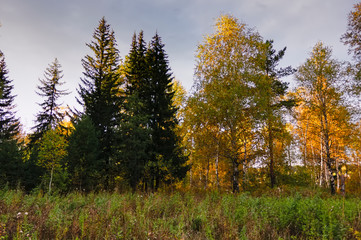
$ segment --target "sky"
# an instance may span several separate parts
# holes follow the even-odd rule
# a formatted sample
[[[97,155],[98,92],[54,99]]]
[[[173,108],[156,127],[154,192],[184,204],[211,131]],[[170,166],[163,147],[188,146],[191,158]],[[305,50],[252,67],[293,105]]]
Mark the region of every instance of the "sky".
[[[129,52],[133,34],[143,30],[145,41],[149,42],[156,32],[161,36],[169,59],[169,65],[175,78],[180,81],[187,91],[191,90],[196,59],[195,55],[198,45],[202,43],[204,36],[213,33],[215,20],[222,14],[230,14],[257,31],[265,40],[273,38],[275,50],[287,47],[286,54],[279,65],[297,67],[306,60],[314,45],[320,41],[333,48],[333,57],[339,60],[350,60],[346,47],[340,41],[340,37],[346,31],[348,14],[358,1],[351,0],[162,0],[0,0],[0,49],[4,54],[9,73],[9,77],[13,82],[17,115],[27,132],[34,126],[35,115],[41,109],[37,104],[44,100],[36,94],[36,88],[47,67],[57,58],[62,66],[64,84],[61,89],[67,89],[72,93],[60,100],[65,105],[81,109],[75,99],[83,70],[81,60],[84,56],[92,53],[86,44],[92,41],[92,34],[103,16],[114,30],[120,54],[123,60]],[[293,78],[288,78],[289,86],[294,86]]]

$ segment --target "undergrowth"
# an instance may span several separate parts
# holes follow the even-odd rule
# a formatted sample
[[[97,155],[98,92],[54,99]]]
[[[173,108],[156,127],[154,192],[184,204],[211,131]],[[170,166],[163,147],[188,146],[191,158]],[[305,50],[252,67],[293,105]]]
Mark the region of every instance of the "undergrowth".
[[[44,195],[40,193],[26,194],[21,191],[3,190],[0,194],[0,239],[361,239],[361,202],[359,198],[353,197],[348,198],[325,196],[321,194],[307,195],[300,193],[291,194],[253,195],[246,193],[235,194],[212,192],[201,193],[197,192],[149,193],[93,193],[87,194],[73,193],[65,195]]]

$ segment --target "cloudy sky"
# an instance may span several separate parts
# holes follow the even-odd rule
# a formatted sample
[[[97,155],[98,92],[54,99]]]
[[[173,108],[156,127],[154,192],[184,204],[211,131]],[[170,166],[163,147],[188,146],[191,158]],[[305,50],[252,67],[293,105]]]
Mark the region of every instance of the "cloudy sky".
[[[254,27],[265,39],[273,39],[276,50],[287,45],[287,53],[280,64],[296,67],[303,63],[314,45],[320,40],[333,48],[334,57],[343,60],[348,60],[347,49],[339,40],[341,35],[346,31],[347,15],[357,1],[352,0],[166,0],[0,0],[0,49],[5,55],[10,77],[13,81],[16,96],[17,113],[27,131],[33,125],[34,117],[39,108],[36,104],[43,100],[35,94],[35,90],[47,67],[57,57],[62,67],[64,76],[62,80],[67,83],[62,86],[73,93],[62,99],[65,105],[76,106],[75,100],[76,92],[82,73],[81,59],[90,52],[85,44],[91,42],[93,32],[100,19],[104,16],[115,32],[122,60],[128,54],[133,33],[143,30],[147,43],[157,31],[162,38],[174,76],[190,91],[192,85],[195,60],[195,52],[198,44],[202,42],[203,36],[212,33],[215,19],[222,14],[231,14],[250,27]]]

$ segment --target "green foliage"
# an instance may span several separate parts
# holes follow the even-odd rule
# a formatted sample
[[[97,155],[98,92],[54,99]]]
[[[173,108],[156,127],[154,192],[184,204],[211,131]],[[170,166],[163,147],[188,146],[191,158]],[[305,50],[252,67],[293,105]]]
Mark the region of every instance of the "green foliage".
[[[82,63],[84,70],[84,78],[80,79],[82,83],[79,87],[78,92],[81,98],[77,100],[84,108],[84,114],[90,117],[99,135],[100,153],[98,160],[100,162],[99,167],[99,171],[108,173],[102,176],[102,182],[104,187],[108,189],[113,185],[114,171],[113,167],[115,163],[113,155],[114,153],[114,146],[116,138],[115,133],[115,127],[119,124],[122,101],[122,89],[121,91],[122,80],[119,70],[119,63],[120,59],[116,45],[115,35],[113,30],[111,30],[110,26],[103,17],[99,22],[98,26],[95,30],[93,36],[93,41],[87,45],[90,49],[93,55],[87,55],[82,59]]]
[[[322,144],[325,148],[325,161],[327,169],[330,174],[330,188],[332,193],[335,193],[335,179],[332,173],[336,167],[334,159],[336,157],[336,151],[332,149],[334,140],[341,142],[347,140],[348,134],[346,130],[348,127],[348,121],[350,118],[350,110],[344,100],[345,91],[343,91],[349,83],[343,74],[344,68],[344,64],[332,58],[332,49],[320,42],[315,45],[309,58],[300,66],[296,75],[296,79],[300,86],[305,92],[302,102],[304,106],[304,110],[310,110],[316,116],[318,127],[318,135],[322,136]],[[342,127],[345,132],[338,136],[339,132],[338,127]],[[336,140],[334,136],[338,137]]]
[[[4,141],[14,139],[15,136],[19,134],[19,129],[20,125],[19,120],[15,117],[14,106],[15,108],[14,101],[15,96],[12,94],[13,89],[12,81],[8,77],[8,73],[4,55],[0,50],[0,145]]]
[[[23,164],[24,170],[23,185],[26,191],[30,191],[38,187],[40,187],[42,181],[41,177],[45,175],[46,169],[38,165],[38,159],[39,145],[37,144],[31,148],[27,147],[25,152],[27,151],[29,155],[25,160]]]
[[[46,99],[40,104],[39,104],[42,109],[36,116],[36,125],[32,128],[34,132],[30,137],[30,147],[32,147],[41,139],[45,132],[51,129],[55,129],[58,125],[63,119],[65,114],[60,111],[61,104],[58,102],[60,97],[68,94],[67,90],[60,90],[59,87],[65,83],[60,81],[63,76],[62,73],[61,66],[56,58],[53,63],[49,65],[44,74],[44,79],[40,79],[40,83],[42,84],[38,86],[39,93],[37,92],[38,95]]]
[[[117,156],[119,160],[117,164],[119,173],[131,187],[135,191],[140,181],[144,179],[145,169],[147,162],[149,159],[148,151],[150,143],[149,135],[150,131],[147,127],[148,120],[148,116],[142,112],[143,106],[142,102],[138,99],[138,94],[134,93],[128,96],[125,106],[126,111],[123,117],[119,131],[119,135],[118,152]]]
[[[14,100],[15,96],[12,94],[13,88],[12,81],[8,77],[8,71],[3,53],[0,50],[0,186],[4,187],[7,183],[11,188],[15,188],[21,181],[23,176],[24,170],[22,160],[21,146],[18,142],[20,124],[19,121],[15,116],[14,107]]]
[[[135,190],[142,179],[145,184],[145,169],[147,164],[151,158],[150,154],[151,142],[149,123],[149,110],[148,110],[150,98],[149,75],[149,68],[147,65],[145,57],[146,49],[145,43],[143,37],[143,32],[141,31],[138,36],[134,33],[130,51],[126,59],[123,69],[126,81],[126,86],[125,91],[126,97],[126,101],[124,105],[125,111],[120,129],[121,135],[119,146],[119,155],[121,171],[125,179],[133,190]]]
[[[0,233],[8,238],[27,238],[42,239],[46,238],[61,239],[96,239],[100,238],[115,239],[179,239],[183,238],[198,239],[356,239],[361,227],[358,218],[360,211],[360,202],[358,198],[338,198],[330,197],[324,198],[317,194],[313,196],[303,196],[299,193],[283,196],[272,196],[254,197],[248,194],[221,194],[217,192],[211,192],[206,194],[194,193],[153,193],[146,195],[132,193],[114,194],[104,193],[83,195],[76,193],[61,196],[36,194],[26,195],[19,191],[1,190],[0,195],[1,213],[0,218],[3,225]]]
[[[19,148],[19,144],[14,140],[8,140],[6,141],[2,141],[0,145],[0,187],[4,187],[7,183],[10,188],[16,188],[18,184],[22,182],[24,175],[24,167],[22,159],[22,155]]]
[[[64,163],[64,159],[67,153],[66,149],[68,144],[64,137],[56,130],[48,130],[44,135],[39,145],[38,162],[39,166],[41,166],[45,168],[50,176],[49,183],[49,193],[51,193],[52,182],[54,175],[61,171],[66,167]]]
[[[187,160],[180,145],[180,140],[176,133],[176,129],[178,122],[176,117],[177,109],[173,104],[174,92],[172,89],[172,83],[173,79],[171,75],[166,53],[160,37],[157,33],[146,49],[142,31],[138,37],[134,34],[130,52],[126,59],[124,67],[124,72],[126,80],[126,98],[124,119],[125,121],[122,125],[123,137],[120,160],[123,155],[126,179],[131,180],[133,190],[141,178],[145,187],[157,190],[161,183],[165,183],[184,178],[188,169],[185,164]],[[139,153],[134,152],[135,149],[139,149]],[[133,169],[128,167],[133,166]]]
[[[278,68],[279,61],[283,58],[286,48],[283,49],[277,52],[273,48],[273,41],[266,41],[264,45],[265,51],[262,55],[260,63],[260,68],[264,71],[263,76],[256,82],[257,86],[256,93],[257,91],[257,100],[256,119],[262,124],[260,124],[264,129],[264,134],[262,134],[264,141],[266,152],[266,157],[269,170],[270,184],[273,189],[276,183],[276,159],[276,152],[275,145],[276,141],[288,143],[284,140],[287,138],[286,134],[281,134],[285,132],[284,109],[290,109],[295,105],[294,100],[286,98],[288,84],[279,79],[292,74],[296,71],[289,66],[285,68]],[[281,152],[286,149],[282,149],[278,151]],[[283,153],[278,153],[279,155]]]
[[[149,88],[150,96],[148,97],[149,103],[147,107],[149,116],[149,122],[151,138],[151,144],[150,149],[151,158],[148,167],[150,179],[150,188],[157,189],[162,182],[165,183],[184,178],[189,168],[186,164],[187,159],[181,146],[181,141],[176,133],[176,127],[178,124],[178,120],[176,117],[177,109],[174,105],[173,100],[175,92],[172,90],[173,82],[166,54],[160,36],[156,34],[149,45],[145,58],[149,69],[149,80],[150,84]]]
[[[74,125],[74,129],[69,137],[69,141],[67,151],[67,163],[70,180],[71,188],[87,192],[95,189],[99,183],[98,180],[104,172],[101,171],[99,161],[100,148],[99,143],[97,130],[89,117],[85,115],[79,119],[77,119]]]
[[[240,23],[234,16],[224,15],[217,19],[215,27],[215,33],[205,37],[203,43],[199,45],[197,50],[196,79],[194,86],[195,91],[189,99],[188,103],[189,113],[192,117],[190,125],[190,131],[194,133],[191,137],[197,139],[197,134],[207,132],[210,137],[205,147],[207,149],[209,145],[214,146],[219,150],[212,149],[212,152],[218,152],[223,158],[228,162],[229,172],[233,175],[228,179],[232,179],[232,188],[234,192],[239,191],[239,172],[242,165],[247,165],[250,161],[254,152],[250,145],[254,137],[253,130],[256,123],[252,110],[255,106],[255,91],[256,83],[261,76],[261,70],[259,66],[259,57],[262,53],[262,38],[258,33],[250,29],[244,24]],[[197,141],[192,145],[199,145]],[[204,138],[198,138],[202,141]]]

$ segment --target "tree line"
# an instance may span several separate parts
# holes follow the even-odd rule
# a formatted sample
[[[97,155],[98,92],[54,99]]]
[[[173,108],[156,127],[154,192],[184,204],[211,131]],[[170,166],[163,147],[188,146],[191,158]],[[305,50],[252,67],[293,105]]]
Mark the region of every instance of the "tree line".
[[[346,179],[352,179],[354,188],[361,190],[360,147],[361,132],[358,103],[360,92],[360,43],[361,4],[356,4],[349,15],[347,29],[341,40],[353,55],[353,62],[342,62],[332,57],[332,48],[321,42],[317,43],[303,64],[298,67],[278,67],[286,51],[286,47],[280,50],[273,49],[273,40],[265,40],[257,31],[230,15],[222,15],[216,21],[214,33],[206,36],[196,51],[195,81],[191,92],[186,96],[184,89],[173,77],[161,37],[157,34],[146,45],[142,32],[133,36],[129,54],[121,61],[113,31],[103,17],[99,23],[88,46],[90,53],[82,59],[83,76],[77,90],[78,94],[77,100],[84,109],[64,110],[58,100],[68,92],[61,89],[63,75],[60,64],[56,59],[49,65],[38,87],[38,94],[44,98],[32,132],[24,136],[20,132],[21,125],[14,111],[14,96],[11,92],[13,88],[2,52],[0,58],[0,94],[1,98],[0,163],[1,184],[15,187],[19,184],[27,190],[41,188],[51,192],[53,185],[57,191],[79,190],[84,191],[112,190],[122,188],[147,191],[169,186],[186,188],[227,189],[236,192],[286,184],[299,185],[317,185],[329,187],[332,194],[343,187]],[[285,76],[293,76],[298,86],[293,90],[289,90],[288,83],[282,80]]]
[[[61,89],[63,75],[60,64],[56,58],[49,66],[40,82],[37,93],[45,100],[40,104],[41,110],[36,116],[36,123],[31,134],[20,138],[20,124],[13,110],[12,81],[8,79],[8,73],[3,55],[1,55],[1,94],[1,167],[2,185],[7,184],[13,187],[20,183],[27,191],[40,186],[50,192],[54,184],[60,191],[75,189],[82,191],[110,190],[120,186],[127,186],[132,189],[156,190],[161,186],[184,178],[188,170],[187,156],[177,133],[178,122],[176,115],[178,108],[174,103],[175,91],[173,87],[174,82],[161,38],[157,33],[147,46],[142,33],[134,34],[130,51],[123,64],[121,62],[113,30],[103,17],[94,32],[92,41],[87,45],[91,53],[82,59],[84,71],[77,91],[79,96],[77,100],[84,109],[64,111],[59,101],[68,92]],[[65,113],[71,118],[71,122],[65,121]]]

